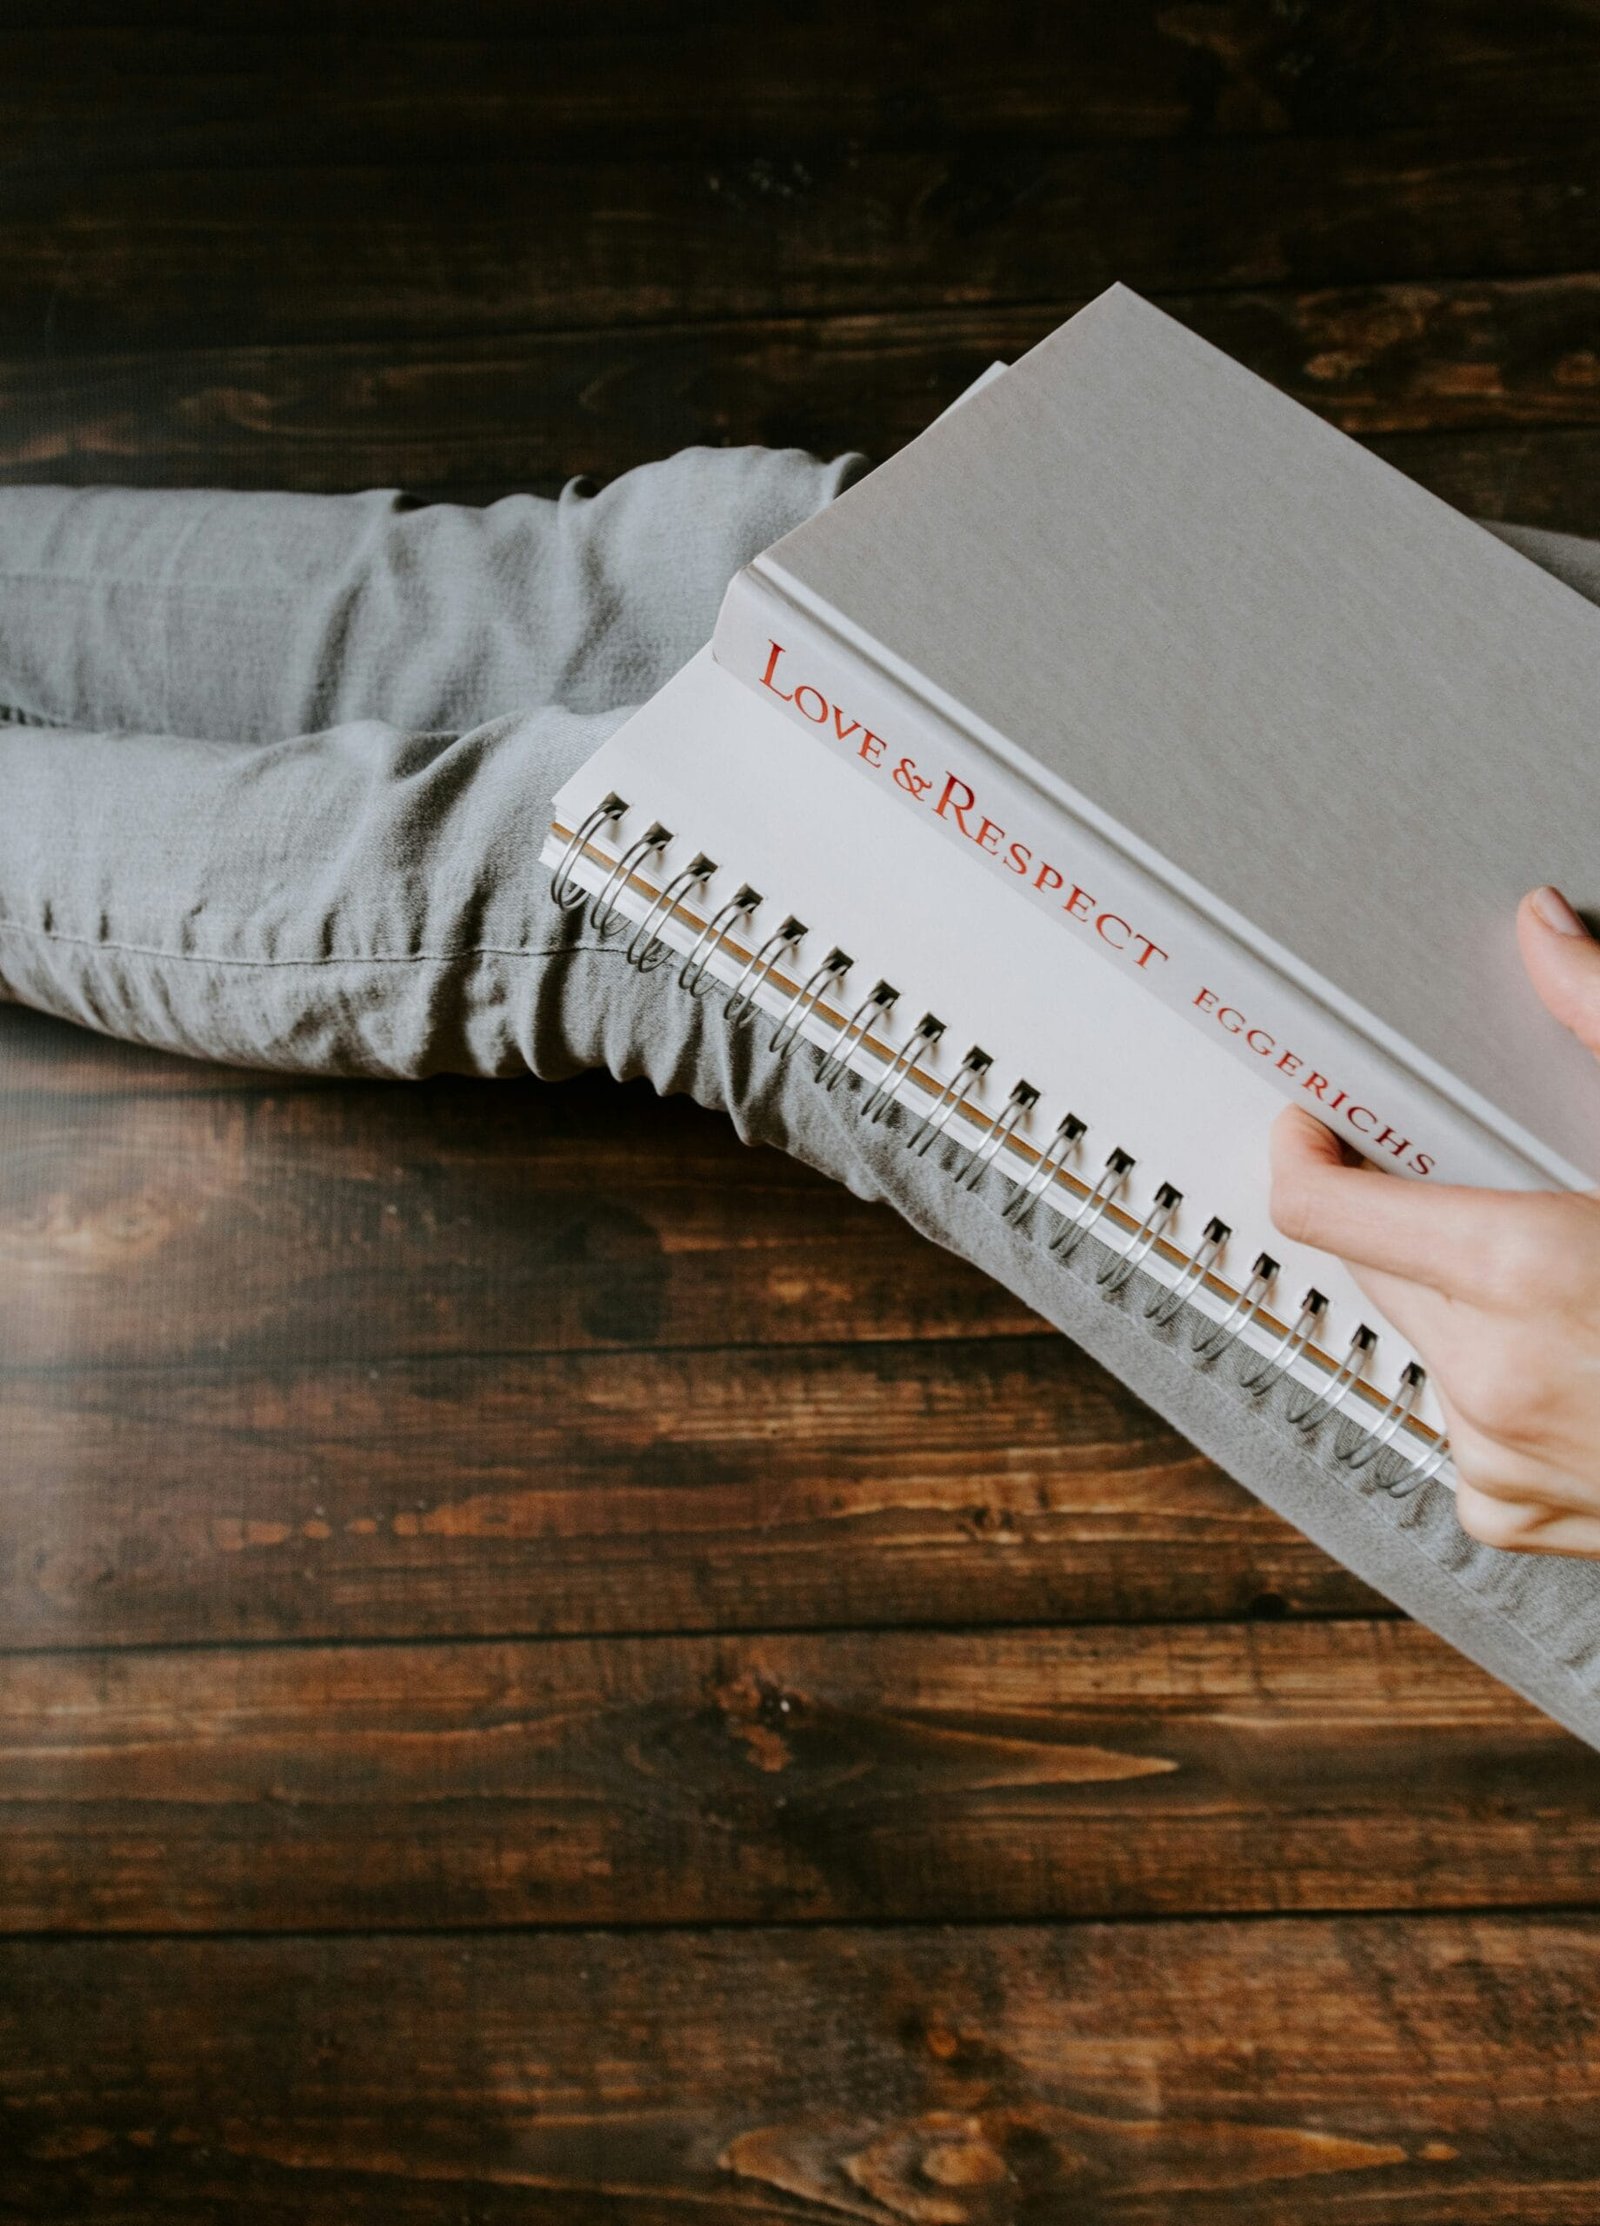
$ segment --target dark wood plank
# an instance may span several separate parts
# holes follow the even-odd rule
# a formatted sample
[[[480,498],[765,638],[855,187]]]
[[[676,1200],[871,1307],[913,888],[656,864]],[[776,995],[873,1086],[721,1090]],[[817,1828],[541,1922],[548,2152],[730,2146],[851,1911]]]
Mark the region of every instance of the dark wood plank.
[[[1298,291],[1278,289],[1169,297],[1162,304],[1185,324],[1352,435],[1600,424],[1600,276],[1568,274],[1523,281],[1444,281]]]
[[[768,145],[697,143],[677,152],[627,147],[610,138],[582,155],[533,142],[506,156],[463,163],[359,163],[337,142],[300,168],[89,164],[8,165],[0,175],[0,301],[8,360],[287,343],[368,345],[578,329],[1073,300],[1120,278],[1150,294],[1287,284],[1298,289],[1471,275],[1502,280],[1600,266],[1600,142],[1463,143],[1411,132],[1365,139],[1210,139],[1075,145],[992,132],[924,148],[864,148],[847,137]]]
[[[786,1159],[746,1151],[714,1115],[603,1081],[210,1095],[210,1071],[42,1027],[45,1044],[77,1055],[63,1079],[125,1070],[202,1085],[198,1098],[43,1091],[51,1067],[30,1016],[8,1015],[39,1053],[6,1108],[0,1222],[16,1275],[6,1284],[0,1624],[12,1644],[917,1621],[1359,1611],[1373,1600],[988,1280]],[[745,1346],[793,1345],[787,1353],[667,1350],[726,1344],[732,1319]],[[578,1353],[634,1345],[637,1353],[581,1365]],[[904,1339],[955,1340],[942,1357]]]
[[[93,2218],[99,2226],[215,2226],[218,2219],[296,2221],[298,2226],[624,2226],[859,2220],[959,2226],[1072,2220],[1074,2226],[1344,2226],[1356,2219],[1434,2226],[1589,2226],[1600,2181],[1600,1922],[1462,1917],[975,1930],[929,1929],[364,1941],[14,1943],[0,1947],[0,2087],[8,2133],[7,2214],[18,2222]]]
[[[0,1629],[11,1646],[410,1635],[1369,1612],[1381,1602],[1213,1468],[1090,1362],[979,1273],[789,1160],[744,1149],[716,1115],[610,1083],[299,1087],[128,1050],[13,1011],[0,1036],[24,1047],[0,1094],[0,1240],[12,1272],[0,1285]]]
[[[1377,437],[1370,445],[1381,455],[1436,494],[1471,515],[1594,537],[1600,532],[1600,432],[1587,428],[1556,432],[1493,431],[1455,435],[1414,434]]]
[[[204,1097],[292,1093],[296,1096],[348,1087],[342,1078],[222,1065],[111,1038],[31,1009],[0,1003],[0,1121],[20,1123],[51,1118],[45,1101],[101,1097],[124,1100],[145,1096]]]
[[[51,1650],[0,1661],[0,1922],[118,1927],[804,1919],[793,1930],[0,1945],[0,2211],[145,2226],[295,2221],[899,2219],[937,2226],[1044,2219],[1586,2221],[1600,2189],[1594,1919],[1430,1917],[839,1932],[817,1919],[1582,1901],[1596,1869],[1593,1759],[1408,1625],[1388,1623],[127,1650],[149,1640],[1211,1615],[1360,1606],[1356,1588],[983,1281],[802,1172],[737,1151],[716,1123],[590,1082],[563,1092],[325,1090],[77,1043],[0,1023],[0,1638]],[[1013,354],[1111,276],[1127,277],[1465,508],[1585,531],[1599,522],[1600,13],[1590,0],[1211,5],[817,0],[800,11],[623,0],[266,6],[226,29],[193,0],[95,0],[74,16],[23,0],[0,23],[8,150],[0,181],[0,477],[330,487],[391,483],[470,499],[626,466],[695,438],[892,448],[995,353]]]
[[[1521,0],[1514,11],[1491,0],[1409,0],[1402,10],[1358,0],[1324,0],[1314,9],[1231,0],[1190,8],[1130,0],[1110,11],[1094,0],[947,0],[910,12],[888,0],[810,0],[803,10],[708,0],[567,0],[475,0],[469,11],[430,0],[389,0],[377,38],[357,15],[304,0],[266,0],[223,29],[204,0],[133,0],[73,9],[70,27],[50,0],[9,0],[0,50],[12,94],[13,127],[25,146],[49,132],[80,131],[90,159],[104,132],[120,127],[119,159],[158,145],[190,162],[285,161],[337,133],[358,160],[452,161],[565,135],[684,136],[690,128],[792,133],[828,129],[881,140],[965,124],[1074,140],[1372,132],[1418,125],[1530,133],[1591,122],[1600,89],[1600,25],[1588,0]]]
[[[1014,359],[1080,304],[1070,299],[1048,305],[617,331],[361,347],[237,348],[7,365],[0,373],[0,478],[183,484],[203,480],[330,489],[399,483],[423,494],[553,486],[574,470],[607,475],[693,442],[751,441],[885,455],[911,437],[992,359]],[[1530,282],[1359,287],[1310,293],[1276,290],[1165,297],[1164,306],[1264,376],[1446,493],[1454,480],[1489,513],[1581,529],[1600,517],[1600,278],[1572,276]]]
[[[399,1929],[466,1925],[1028,1918],[1209,1912],[1590,1904],[1600,1855],[1600,1775],[1588,1750],[1415,1624],[1365,1622],[926,1634],[890,1633],[15,1656],[0,1662],[0,1931]]]
[[[0,1375],[0,1634],[10,1647],[254,1639],[1221,1617],[1388,1612],[1383,1602],[1207,1462],[1067,1341],[1053,1334],[883,1343],[868,1317],[848,1345],[279,1365],[248,1357],[199,1366]],[[720,1266],[703,1264],[709,1305],[719,1296]]]
[[[11,1272],[0,1280],[0,1371],[225,1364],[236,1370],[319,1368],[429,1354],[522,1354],[637,1347],[705,1346],[746,1343],[1035,1333],[1038,1318],[973,1267],[924,1243],[887,1209],[866,1204],[775,1150],[744,1148],[720,1115],[605,1079],[558,1085],[456,1081],[350,1085],[334,1090],[107,1097],[0,1096],[0,1241]]]

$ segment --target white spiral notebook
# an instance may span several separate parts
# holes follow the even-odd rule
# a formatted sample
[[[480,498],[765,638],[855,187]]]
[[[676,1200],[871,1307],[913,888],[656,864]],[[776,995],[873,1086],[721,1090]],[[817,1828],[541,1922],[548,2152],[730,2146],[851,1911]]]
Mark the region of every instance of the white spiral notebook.
[[[746,569],[730,588],[714,640],[560,792],[545,853],[563,903],[590,911],[669,996],[726,996],[728,1014],[910,1152],[929,1154],[1042,1248],[1255,1403],[1285,1385],[1284,1429],[1398,1495],[1451,1472],[1439,1415],[1417,1358],[1336,1261],[1279,1237],[1269,1219],[1267,1129],[1284,1102],[1300,1102],[1399,1179],[1588,1188],[1600,1170],[1600,1070],[1539,1008],[1515,960],[1511,915],[1526,886],[1556,880],[1582,905],[1600,899],[1599,617],[1589,603],[1125,290],[1116,287]]]

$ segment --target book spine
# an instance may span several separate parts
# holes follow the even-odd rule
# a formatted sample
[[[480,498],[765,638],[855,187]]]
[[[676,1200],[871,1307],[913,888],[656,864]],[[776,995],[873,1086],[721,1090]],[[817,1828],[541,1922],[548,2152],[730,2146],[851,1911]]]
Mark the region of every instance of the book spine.
[[[717,663],[790,721],[833,750],[1010,891],[1014,900],[1041,907],[1135,984],[1210,1033],[1373,1162],[1419,1179],[1536,1188],[1572,1173],[1514,1145],[1389,1055],[1090,824],[1077,819],[900,678],[762,573],[757,562],[729,585],[712,644]]]

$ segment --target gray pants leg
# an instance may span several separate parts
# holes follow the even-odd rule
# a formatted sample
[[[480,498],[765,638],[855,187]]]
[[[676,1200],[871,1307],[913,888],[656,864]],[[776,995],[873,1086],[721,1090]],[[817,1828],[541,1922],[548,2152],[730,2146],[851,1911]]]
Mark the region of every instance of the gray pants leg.
[[[447,505],[412,507],[385,490],[350,498],[38,488],[0,489],[0,993],[115,1035],[215,1059],[348,1073],[567,1072],[593,1054],[560,1032],[571,984],[546,977],[568,940],[536,864],[552,788],[708,637],[726,580],[756,551],[829,500],[859,461],[751,449],[695,452],[631,473],[597,496],[575,482],[557,502],[518,495],[480,512]]]
[[[518,497],[484,512],[408,507],[388,492],[345,498],[0,489],[0,993],[116,1035],[209,1058],[322,1072],[415,1076],[439,1070],[556,1076],[599,1064],[728,1110],[746,1138],[787,1148],[981,1265],[1106,1363],[1206,1451],[1346,1564],[1600,1745],[1600,1568],[1501,1555],[1464,1537],[1442,1489],[1399,1502],[1346,1477],[1284,1426],[1280,1393],[1259,1405],[1188,1364],[1182,1331],[1151,1333],[1138,1278],[1109,1303],[1095,1287],[1092,1238],[1064,1265],[998,1217],[992,1195],[955,1190],[937,1154],[914,1160],[890,1123],[864,1128],[852,1089],[816,1090],[813,1054],[773,1061],[757,1033],[727,1028],[720,1000],[689,1001],[661,974],[644,979],[551,902],[537,861],[553,789],[709,635],[723,584],[748,556],[830,499],[855,465],[751,450],[694,452],[628,476],[599,497],[572,487],[557,505]],[[1561,537],[1509,532],[1524,550],[1600,600],[1600,548]]]

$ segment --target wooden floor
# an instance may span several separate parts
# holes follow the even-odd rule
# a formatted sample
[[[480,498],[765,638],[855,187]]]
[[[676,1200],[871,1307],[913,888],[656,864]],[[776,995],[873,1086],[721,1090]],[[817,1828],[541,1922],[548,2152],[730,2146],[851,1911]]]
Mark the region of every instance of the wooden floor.
[[[983,1277],[696,1108],[611,1084],[347,1086],[224,1073],[106,1044],[13,1010],[0,1039],[0,2221],[143,2226],[881,2221],[909,2226],[1228,2221],[1484,2226],[1600,2217],[1600,1762],[1326,1561]],[[892,448],[996,354],[1014,354],[1115,276],[1143,289],[1454,501],[1494,515],[1600,531],[1600,4],[1595,0],[956,0],[649,3],[645,0],[279,0],[243,13],[168,0],[24,1],[0,15],[0,477],[487,494],[623,467],[691,439]]]

